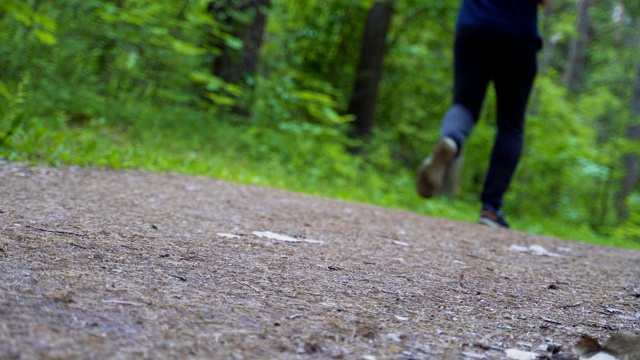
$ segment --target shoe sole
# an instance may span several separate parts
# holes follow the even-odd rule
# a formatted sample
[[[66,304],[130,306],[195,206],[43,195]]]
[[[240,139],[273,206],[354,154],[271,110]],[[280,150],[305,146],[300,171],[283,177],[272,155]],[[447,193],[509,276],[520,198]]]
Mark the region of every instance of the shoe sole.
[[[417,178],[417,191],[420,196],[424,198],[431,198],[438,192],[442,184],[446,167],[451,160],[455,157],[457,150],[457,146],[453,140],[449,138],[442,138],[437,144],[432,155],[427,158],[420,167]]]
[[[477,223],[488,226],[492,228],[503,228],[505,227],[496,222],[489,219],[484,218],[480,218]]]

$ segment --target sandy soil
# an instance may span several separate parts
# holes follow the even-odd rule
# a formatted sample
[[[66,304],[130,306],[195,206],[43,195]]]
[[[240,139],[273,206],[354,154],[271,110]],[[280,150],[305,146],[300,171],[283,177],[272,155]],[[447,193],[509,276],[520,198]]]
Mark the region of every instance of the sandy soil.
[[[619,330],[640,334],[640,252],[602,247],[423,216],[418,214],[297,194],[274,189],[234,184],[207,178],[131,171],[125,172],[97,169],[31,167],[0,163],[0,359],[452,359],[505,359],[504,349],[515,348],[544,354],[549,345],[561,345],[566,358],[583,333],[602,339]],[[541,255],[530,249],[537,244],[549,252]]]

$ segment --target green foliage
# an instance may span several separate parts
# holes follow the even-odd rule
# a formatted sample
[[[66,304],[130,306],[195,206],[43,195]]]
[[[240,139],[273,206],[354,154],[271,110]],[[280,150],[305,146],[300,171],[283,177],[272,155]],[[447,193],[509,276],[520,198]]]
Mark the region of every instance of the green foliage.
[[[4,144],[22,124],[21,124],[25,116],[23,106],[24,101],[27,96],[24,89],[28,81],[24,79],[17,87],[15,93],[10,92],[6,87],[3,87],[0,94],[5,99],[4,105],[0,109],[0,145]]]
[[[640,246],[640,196],[636,194],[628,199],[628,203],[630,210],[630,217],[620,226],[614,230],[613,237],[616,241],[623,243],[633,243]]]
[[[7,54],[6,72],[11,75],[4,80],[10,84],[19,81],[20,77],[35,73],[31,86],[39,90],[33,93],[34,111],[39,112],[54,108],[69,112],[73,118],[87,118],[104,115],[114,103],[123,103],[145,99],[160,102],[182,103],[196,106],[203,103],[204,98],[214,103],[229,104],[237,91],[233,85],[219,82],[213,75],[202,76],[206,65],[204,55],[218,51],[209,44],[209,37],[222,34],[206,11],[206,1],[193,1],[185,4],[168,1],[136,1],[120,3],[95,0],[89,1],[71,0],[59,4],[42,3],[35,14],[47,14],[36,19],[47,19],[56,24],[57,44],[53,47],[29,35],[29,22],[18,22],[6,18],[2,25],[11,29],[16,35],[3,41],[0,47],[0,53]]]
[[[371,1],[353,0],[341,0],[326,2],[315,1],[303,2],[292,0],[273,0],[270,16],[279,20],[269,22],[268,32],[271,36],[265,45],[263,51],[264,56],[273,60],[265,64],[268,70],[284,67],[291,68],[309,78],[326,82],[339,92],[341,105],[345,105],[353,82],[355,65],[358,61],[361,35]]]
[[[552,214],[562,216],[572,221],[588,218],[595,213],[593,197],[597,195],[597,185],[605,179],[606,172],[598,162],[601,158],[602,153],[597,151],[593,146],[598,135],[593,128],[582,126],[584,119],[575,107],[569,106],[567,90],[553,82],[554,73],[538,79],[538,90],[540,105],[539,113],[529,117],[527,124],[526,149],[521,166],[512,187],[511,201],[528,203],[528,206],[518,209],[521,213],[534,211],[540,214]],[[539,197],[540,193],[550,193],[548,197]],[[554,173],[553,177],[547,176]]]
[[[56,26],[55,22],[51,20],[48,16],[37,11],[33,8],[32,1],[16,0],[5,0],[0,5],[0,11],[4,10],[14,19],[22,24],[42,42],[49,45],[55,45],[57,41],[55,36]],[[5,24],[0,22],[0,30],[6,29]]]
[[[410,168],[416,168],[439,135],[440,120],[451,104],[452,49],[455,18],[458,4],[448,1],[421,2],[417,1],[401,1],[396,3],[396,12],[389,37],[384,77],[380,89],[380,102],[377,109],[377,125],[387,147],[395,162],[399,162]]]
[[[348,180],[358,171],[352,162],[356,159],[347,155],[346,146],[349,142],[345,129],[352,116],[339,115],[337,111],[337,100],[330,94],[334,91],[328,84],[310,79],[292,71],[288,73],[276,74],[272,77],[262,79],[256,91],[256,100],[254,108],[253,126],[245,139],[248,143],[249,153],[256,161],[263,161],[278,154],[281,162],[286,163],[294,169],[309,167],[315,174],[307,179],[314,187],[319,183],[338,179],[343,176]]]

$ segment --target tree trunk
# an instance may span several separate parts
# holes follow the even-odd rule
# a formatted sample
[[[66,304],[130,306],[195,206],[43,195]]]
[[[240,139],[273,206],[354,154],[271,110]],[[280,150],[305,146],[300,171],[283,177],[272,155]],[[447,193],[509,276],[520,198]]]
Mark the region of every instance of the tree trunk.
[[[639,158],[637,153],[625,153],[622,157],[622,164],[625,170],[620,189],[616,197],[616,210],[619,221],[624,221],[629,217],[629,213],[626,201],[628,197],[632,192],[639,178],[640,174],[638,166]],[[640,139],[640,66],[637,67],[631,101],[631,110],[632,108],[631,119],[627,125],[625,137],[630,142],[638,143]]]
[[[372,132],[374,122],[379,83],[381,79],[385,49],[385,44],[390,25],[393,9],[391,4],[384,2],[375,2],[369,13],[365,29],[362,39],[361,51],[355,83],[347,113],[356,115],[352,127],[352,136],[356,138],[367,138]]]
[[[553,10],[553,2],[549,5],[544,7],[542,23],[542,30],[544,34],[543,41],[542,58],[540,62],[539,69],[539,74],[544,75],[549,67],[554,54],[555,48],[559,39],[553,36],[556,34],[551,34],[551,21],[554,21],[552,17],[554,13]]]
[[[550,33],[550,23],[553,12],[552,7],[553,7],[553,3],[544,8],[542,23],[543,39],[542,57],[539,63],[539,76],[544,76],[551,63],[551,62],[558,39],[553,37]],[[528,110],[531,115],[537,115],[540,107],[540,90],[537,86],[533,92]]]
[[[577,5],[578,9],[578,17],[576,26],[578,35],[571,43],[568,66],[564,75],[564,80],[567,87],[572,93],[577,93],[582,89],[583,71],[584,73],[585,62],[586,46],[589,39],[589,34],[591,22],[589,14],[589,8],[591,5],[593,0],[579,0]]]
[[[209,9],[215,19],[225,25],[232,36],[242,41],[243,45],[242,49],[231,48],[226,44],[220,44],[222,54],[215,59],[212,66],[212,73],[230,83],[241,83],[256,72],[259,61],[259,52],[262,42],[266,20],[264,9],[269,6],[271,0],[218,0],[210,3]],[[243,13],[253,11],[253,18],[249,24],[242,24],[232,16],[234,11]]]

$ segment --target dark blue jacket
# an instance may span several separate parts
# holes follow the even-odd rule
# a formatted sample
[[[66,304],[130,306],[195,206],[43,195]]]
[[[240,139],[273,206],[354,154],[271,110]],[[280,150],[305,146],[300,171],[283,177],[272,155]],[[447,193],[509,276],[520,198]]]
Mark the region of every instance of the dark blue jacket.
[[[515,35],[524,36],[530,36],[540,38],[538,27],[538,8],[539,0],[463,0],[458,14],[457,27],[476,27],[499,31]]]

